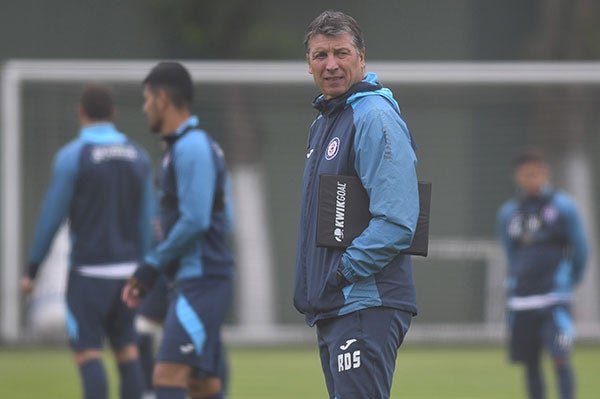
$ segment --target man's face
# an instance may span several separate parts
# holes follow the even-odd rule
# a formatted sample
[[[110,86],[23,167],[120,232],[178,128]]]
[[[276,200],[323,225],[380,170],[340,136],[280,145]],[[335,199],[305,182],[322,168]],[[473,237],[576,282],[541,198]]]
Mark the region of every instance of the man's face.
[[[161,109],[163,108],[160,103],[161,102],[159,98],[160,91],[155,94],[148,86],[144,86],[143,93],[144,100],[143,109],[143,113],[145,114],[148,124],[148,125],[152,132],[159,133],[162,131],[163,121]]]
[[[310,39],[308,58],[309,73],[313,75],[315,82],[323,94],[326,100],[340,96],[347,92],[351,86],[361,81],[364,77],[365,57],[365,52],[359,52],[352,43],[352,36],[348,33],[334,36],[328,36],[321,34],[317,34]]]
[[[549,181],[549,172],[548,168],[544,163],[532,162],[528,162],[517,167],[514,174],[514,180],[518,187],[524,191],[527,195],[534,196],[540,195],[544,187]]]

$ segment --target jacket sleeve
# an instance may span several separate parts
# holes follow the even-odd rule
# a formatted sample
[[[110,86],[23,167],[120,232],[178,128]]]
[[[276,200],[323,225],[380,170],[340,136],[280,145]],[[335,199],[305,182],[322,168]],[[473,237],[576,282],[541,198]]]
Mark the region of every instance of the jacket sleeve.
[[[55,157],[51,181],[42,204],[39,217],[35,229],[32,243],[30,248],[28,260],[29,266],[28,274],[30,278],[35,278],[40,265],[46,256],[53,241],[54,236],[61,225],[68,215],[73,196],[78,167],[78,158],[80,147],[76,142],[62,149]]]
[[[370,198],[369,208],[372,218],[367,228],[355,239],[342,256],[340,273],[350,282],[366,278],[378,272],[392,261],[400,252],[411,245],[417,221],[419,210],[418,185],[416,171],[417,160],[411,144],[410,134],[403,120],[391,107],[373,108],[357,119],[354,145],[355,155],[355,168]]]
[[[572,286],[580,283],[582,279],[588,254],[588,249],[583,226],[575,205],[568,197],[561,195],[560,197],[565,218],[567,237],[569,243],[570,253],[570,257],[572,262],[571,281]]]
[[[180,217],[163,241],[151,251],[145,258],[145,263],[159,268],[183,254],[188,243],[205,233],[210,226],[216,180],[216,173],[211,146],[208,137],[204,134],[188,134],[176,142],[173,157],[175,165],[177,184],[179,211]]]
[[[156,198],[153,182],[152,174],[149,172],[144,184],[140,209],[139,225],[140,255],[140,259],[143,259],[144,255],[148,253],[154,242],[154,234],[153,221],[156,216],[157,209]]]
[[[508,220],[509,216],[512,212],[512,210],[515,206],[512,201],[504,204],[498,211],[497,216],[496,233],[506,257],[508,263],[511,264],[513,261],[513,255],[514,249],[509,237],[508,230]]]
[[[234,229],[236,221],[235,216],[235,199],[234,199],[232,183],[231,176],[227,173],[225,184],[225,211],[227,223],[227,230],[230,234]]]

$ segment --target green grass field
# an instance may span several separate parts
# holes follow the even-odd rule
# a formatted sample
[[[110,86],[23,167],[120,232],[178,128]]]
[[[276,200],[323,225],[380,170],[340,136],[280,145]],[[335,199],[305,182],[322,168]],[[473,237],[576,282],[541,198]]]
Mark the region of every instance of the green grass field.
[[[507,364],[504,349],[497,347],[432,347],[406,346],[400,351],[392,394],[392,398],[433,399],[510,399],[523,398],[521,368]],[[230,350],[231,372],[231,399],[319,399],[327,397],[317,353],[314,348],[234,348]],[[29,349],[0,348],[0,398],[21,399],[45,398],[50,399],[77,399],[80,391],[77,372],[66,349],[33,348]],[[574,358],[578,383],[578,399],[594,399],[599,397],[600,387],[600,346],[578,346]],[[549,399],[556,399],[553,376],[550,365],[547,361],[545,369],[550,392]],[[109,369],[113,399],[117,399],[114,367],[109,365]]]

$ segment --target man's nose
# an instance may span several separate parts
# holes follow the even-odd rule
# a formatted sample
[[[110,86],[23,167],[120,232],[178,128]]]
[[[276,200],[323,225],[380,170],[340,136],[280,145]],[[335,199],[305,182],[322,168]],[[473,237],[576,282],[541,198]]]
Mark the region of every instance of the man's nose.
[[[326,68],[328,70],[334,70],[338,69],[338,65],[337,58],[332,54],[327,57]]]

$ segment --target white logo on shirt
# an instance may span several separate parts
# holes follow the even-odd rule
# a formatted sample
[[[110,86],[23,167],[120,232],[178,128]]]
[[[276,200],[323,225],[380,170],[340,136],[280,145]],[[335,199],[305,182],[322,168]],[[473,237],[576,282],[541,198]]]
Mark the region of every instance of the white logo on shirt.
[[[353,343],[357,342],[357,340],[355,339],[348,339],[345,344],[341,346],[340,345],[340,349],[344,351],[348,349]]]
[[[188,354],[195,350],[193,343],[187,343],[189,344],[182,345],[180,346],[180,350],[182,354]]]

